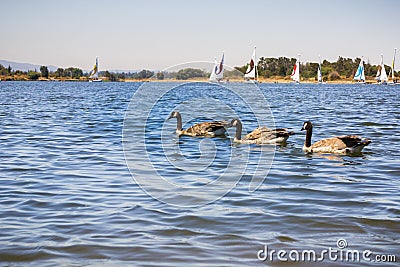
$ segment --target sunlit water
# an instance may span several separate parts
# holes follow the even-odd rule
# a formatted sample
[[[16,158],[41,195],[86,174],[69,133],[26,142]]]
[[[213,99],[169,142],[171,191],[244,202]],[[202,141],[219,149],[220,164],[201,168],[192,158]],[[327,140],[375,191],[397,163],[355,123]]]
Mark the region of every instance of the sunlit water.
[[[250,90],[243,93],[255,101],[247,104],[214,85],[203,83],[187,85],[189,89],[165,95],[154,107],[145,127],[143,119],[132,120],[124,125],[124,118],[132,97],[141,83],[100,83],[0,82],[0,264],[13,266],[96,265],[111,266],[263,266],[284,264],[278,260],[261,262],[256,253],[267,245],[269,249],[300,250],[337,248],[336,241],[341,238],[348,242],[347,249],[370,250],[375,254],[395,254],[400,262],[400,152],[400,86],[352,85],[296,85],[262,84],[261,90],[269,104],[276,127],[286,127],[296,132],[283,147],[264,147],[230,144],[234,129],[229,130],[230,137],[209,139],[185,137],[177,138],[174,132],[175,119],[166,120],[173,109],[181,109],[188,125],[204,120],[241,118],[248,132],[258,126],[252,111],[266,109],[267,124],[271,118],[268,108],[256,102],[263,97]],[[152,179],[154,175],[143,167],[150,160],[159,175],[173,183],[201,188],[217,179],[233,161],[228,177],[233,177],[233,188],[229,193],[206,204],[196,206],[204,197],[200,191],[192,198],[185,198],[173,191],[168,195],[163,188],[157,188],[156,195],[146,194],[139,185],[140,179]],[[314,122],[313,141],[335,135],[358,134],[373,140],[360,156],[305,155],[302,151],[305,135],[299,131],[305,119]],[[133,135],[145,129],[146,151],[140,152],[134,139],[124,151],[122,135],[125,129]],[[269,175],[256,191],[248,191],[256,166]],[[261,153],[274,156],[272,163],[260,161]],[[217,108],[213,99],[229,104],[229,108]],[[343,265],[349,263],[324,260],[327,265]],[[190,110],[197,114],[206,109],[207,116],[190,115]],[[153,93],[166,84],[153,84]],[[370,265],[383,266],[373,262],[362,262],[363,266]],[[241,173],[240,180],[235,181],[234,173]],[[176,165],[187,160],[190,164]],[[164,199],[156,199],[159,192]],[[244,161],[248,169],[241,168]]]

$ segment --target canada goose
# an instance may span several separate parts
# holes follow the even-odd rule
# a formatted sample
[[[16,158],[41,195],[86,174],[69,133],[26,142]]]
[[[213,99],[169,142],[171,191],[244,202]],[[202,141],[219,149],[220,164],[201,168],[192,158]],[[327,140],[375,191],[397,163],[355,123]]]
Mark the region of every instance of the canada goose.
[[[185,130],[182,129],[182,119],[181,114],[177,111],[173,111],[168,119],[175,118],[177,119],[177,125],[176,132],[179,136],[183,135],[194,136],[202,136],[207,137],[224,136],[226,132],[226,131],[225,127],[229,124],[228,123],[223,121],[205,122],[199,123],[192,126]]]
[[[243,139],[241,138],[242,130],[242,122],[238,119],[233,119],[230,124],[231,127],[236,126],[236,133],[234,138],[234,142],[248,144],[277,144],[284,143],[289,137],[289,136],[294,134],[294,132],[288,132],[287,129],[280,128],[278,129],[272,129],[265,127],[261,127],[257,128],[253,131],[245,136]]]
[[[371,143],[371,139],[363,138],[353,135],[348,135],[333,137],[321,140],[311,145],[312,129],[313,127],[311,121],[305,121],[301,130],[306,130],[306,140],[303,147],[303,151],[311,153],[315,152],[318,153],[324,153],[347,154],[351,154],[360,153],[364,147]]]

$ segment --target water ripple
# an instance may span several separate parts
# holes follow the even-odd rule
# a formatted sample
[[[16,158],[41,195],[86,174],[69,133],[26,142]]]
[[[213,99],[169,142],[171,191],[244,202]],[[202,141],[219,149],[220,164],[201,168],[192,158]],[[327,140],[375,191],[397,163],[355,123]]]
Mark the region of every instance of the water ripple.
[[[275,148],[275,157],[267,178],[258,190],[249,193],[252,171],[248,170],[228,194],[211,204],[194,209],[169,206],[149,197],[132,178],[126,165],[121,142],[124,113],[132,96],[140,84],[136,83],[104,83],[100,84],[78,83],[6,82],[0,84],[0,156],[2,160],[0,167],[0,261],[1,265],[20,266],[88,265],[137,266],[245,266],[262,265],[256,254],[265,244],[274,249],[325,249],[336,246],[337,238],[346,238],[350,248],[368,249],[383,253],[398,253],[400,244],[399,231],[400,210],[399,203],[400,182],[399,147],[399,95],[396,87],[338,85],[300,85],[263,84],[260,88],[270,103],[276,126],[289,128],[298,133],[289,139],[287,145]],[[258,166],[252,161],[264,149],[256,146],[230,145],[230,137],[213,140],[219,154],[217,159],[207,170],[207,175],[198,176],[205,170],[182,171],[166,163],[159,150],[160,137],[158,129],[175,102],[189,106],[190,96],[173,93],[156,107],[149,124],[148,149],[159,171],[171,181],[200,187],[214,180],[224,169],[231,154],[238,159],[250,153],[249,169]],[[301,151],[305,136],[299,131],[304,120],[314,121],[314,140],[342,134],[357,134],[373,139],[372,143],[361,156],[307,155]],[[200,138],[176,138],[172,125],[166,124],[169,156],[175,162],[185,157],[192,160],[201,159],[204,144]],[[250,111],[230,95],[226,100],[243,114],[250,114],[242,121],[249,128],[256,127]],[[139,158],[135,166],[145,178],[150,174]],[[133,133],[142,127],[143,123],[138,119],[134,125]],[[214,96],[223,99],[224,94],[217,91]],[[208,108],[213,108],[211,103],[204,103]],[[216,109],[215,115],[221,116]]]

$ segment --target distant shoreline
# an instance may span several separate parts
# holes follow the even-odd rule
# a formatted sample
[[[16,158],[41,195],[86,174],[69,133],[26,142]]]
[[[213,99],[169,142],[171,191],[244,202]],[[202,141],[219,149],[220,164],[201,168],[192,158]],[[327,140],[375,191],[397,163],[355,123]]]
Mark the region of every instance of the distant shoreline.
[[[37,81],[42,82],[89,82],[89,79],[71,79],[73,78],[65,79],[51,79],[40,78],[36,80],[31,80],[24,77],[11,77],[1,77],[0,82],[13,81],[22,81],[33,82]],[[147,79],[126,79],[122,81],[117,82],[153,82],[160,83],[164,82],[166,83],[171,82],[175,83],[194,82],[209,82],[208,78],[189,79],[185,80],[171,79],[161,79],[163,80],[151,78]],[[294,82],[290,79],[284,78],[262,78],[257,79],[259,83],[273,84],[290,84]],[[341,80],[329,81],[323,83],[334,85],[337,84],[357,84],[355,80],[342,79]],[[232,78],[234,79],[224,79],[221,85],[227,82],[238,83],[245,83],[244,79]],[[319,84],[318,82],[312,79],[302,80],[299,82],[302,84]],[[379,84],[373,79],[369,79],[365,81],[365,84]],[[110,82],[107,78],[101,77],[105,83]]]

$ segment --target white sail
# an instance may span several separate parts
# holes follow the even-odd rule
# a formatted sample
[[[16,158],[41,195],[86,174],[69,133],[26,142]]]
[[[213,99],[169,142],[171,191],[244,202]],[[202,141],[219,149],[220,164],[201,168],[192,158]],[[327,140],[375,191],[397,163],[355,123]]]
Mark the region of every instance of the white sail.
[[[219,82],[223,80],[224,66],[224,52],[222,52],[221,62],[220,60],[219,64],[216,59],[216,57],[214,61],[215,61],[212,71],[211,69],[211,74],[209,80],[212,82]]]
[[[293,68],[292,74],[291,76],[292,80],[296,82],[297,83],[301,82],[300,81],[300,54]]]
[[[215,57],[214,60],[214,65],[211,71],[211,73],[209,79],[210,82],[215,82],[217,81],[215,71],[218,67],[218,63]]]
[[[384,65],[382,63],[382,67],[381,67],[382,69],[380,78],[380,82],[383,83],[387,82],[388,81],[388,77],[386,72],[385,69]]]
[[[365,72],[363,63],[363,59],[361,59],[358,67],[356,71],[355,75],[353,79],[356,80],[364,82],[365,80]]]
[[[317,78],[319,83],[320,83],[324,82],[322,80],[321,63],[321,60],[319,56],[319,64],[317,72]]]
[[[256,51],[256,47],[254,47],[254,50],[250,61],[248,67],[244,76],[246,80],[252,80],[256,81],[257,79],[258,72],[257,71],[257,66]]]
[[[391,73],[392,83],[396,82],[395,81],[395,75],[394,77],[395,69],[395,60],[396,56],[397,48],[395,48],[394,54],[391,67]]]
[[[383,55],[381,55],[381,62],[379,66],[378,65],[378,69],[376,77],[377,81],[382,84],[383,83],[387,83],[388,79],[388,76],[387,76],[383,61]]]
[[[320,82],[321,84],[322,80],[322,74],[319,66],[317,74],[318,82]]]
[[[379,81],[380,80],[381,72],[381,65],[379,65],[377,71],[377,73],[375,79]]]

